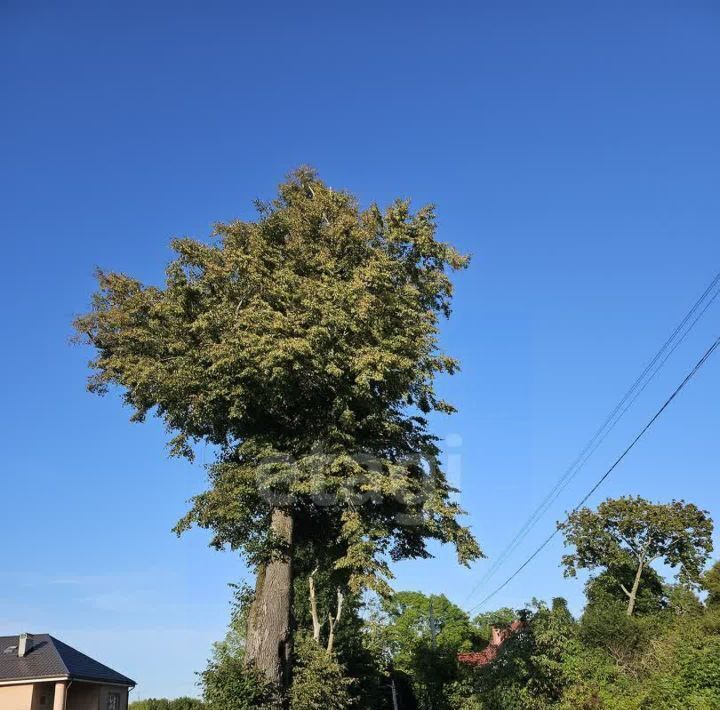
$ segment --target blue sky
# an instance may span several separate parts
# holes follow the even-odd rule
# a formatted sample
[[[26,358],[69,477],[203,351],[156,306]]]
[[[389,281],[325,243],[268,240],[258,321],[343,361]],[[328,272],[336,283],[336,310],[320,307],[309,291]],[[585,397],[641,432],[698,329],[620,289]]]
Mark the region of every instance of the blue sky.
[[[203,468],[168,459],[159,424],[131,425],[117,397],[95,398],[84,390],[88,352],[68,344],[72,317],[87,307],[95,265],[129,272],[151,283],[160,281],[172,235],[207,236],[214,221],[252,216],[251,200],[270,196],[283,175],[298,164],[313,163],[329,183],[385,204],[397,195],[438,203],[441,236],[473,255],[472,268],[458,277],[455,314],[443,331],[444,346],[463,361],[463,372],[439,385],[460,411],[434,424],[460,466],[463,505],[489,559],[468,571],[456,567],[451,550],[439,550],[436,560],[396,564],[397,587],[445,594],[459,603],[574,457],[720,267],[720,12],[713,2],[272,3],[57,3],[6,1],[0,8],[0,50],[3,108],[0,117],[3,271],[2,490],[4,533],[0,539],[0,634],[47,630],[139,680],[136,696],[191,694],[212,642],[223,635],[231,595],[226,583],[249,578],[237,556],[212,552],[202,531],[177,539],[169,531],[204,482]],[[659,501],[685,497],[720,517],[718,480],[720,359],[711,363],[595,497],[636,493]],[[720,304],[716,304],[514,558],[516,565],[615,458],[720,330]],[[558,566],[562,546],[556,541],[490,605],[520,606],[532,597],[566,596],[576,611],[582,603],[582,581],[565,581]]]

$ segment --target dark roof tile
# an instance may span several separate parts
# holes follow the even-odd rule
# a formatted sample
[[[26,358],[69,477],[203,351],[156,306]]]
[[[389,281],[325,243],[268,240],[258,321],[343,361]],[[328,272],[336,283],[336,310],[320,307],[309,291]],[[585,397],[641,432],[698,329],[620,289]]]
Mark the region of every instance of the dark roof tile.
[[[131,686],[135,685],[134,681],[102,664],[53,637],[47,634],[34,634],[31,649],[22,659],[17,656],[18,636],[8,636],[0,637],[0,681],[29,680],[57,677],[67,677],[71,679],[105,682]]]

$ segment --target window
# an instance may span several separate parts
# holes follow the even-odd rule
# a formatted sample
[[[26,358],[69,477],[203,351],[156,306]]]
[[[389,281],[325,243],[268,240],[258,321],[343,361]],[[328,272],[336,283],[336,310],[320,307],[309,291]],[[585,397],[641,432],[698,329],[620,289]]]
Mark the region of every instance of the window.
[[[120,693],[109,693],[107,701],[107,710],[120,710]]]

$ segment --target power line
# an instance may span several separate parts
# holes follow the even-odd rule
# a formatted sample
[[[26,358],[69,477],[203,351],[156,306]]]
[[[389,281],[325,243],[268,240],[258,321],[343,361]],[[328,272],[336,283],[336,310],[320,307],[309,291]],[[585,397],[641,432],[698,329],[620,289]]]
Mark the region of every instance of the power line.
[[[675,399],[690,381],[698,372],[720,346],[720,337],[718,337],[693,368],[651,419],[630,444],[583,498],[565,517],[565,521],[582,507],[619,465]],[[560,530],[560,524],[555,529],[514,573],[476,605],[469,609],[468,614],[482,606],[502,590],[525,569],[552,540]]]
[[[720,294],[720,272],[718,272],[705,290],[615,407],[566,471],[529,517],[514,537],[502,551],[490,568],[468,594],[466,602],[481,588],[490,581],[561,494],[578,474],[638,398],[652,381],[675,351],[679,347]]]
[[[633,395],[615,419],[611,421],[605,430],[588,451],[587,446],[581,455],[576,470],[559,481],[551,492],[536,510],[520,532],[506,548],[503,562],[518,548],[522,541],[572,481],[613,430],[625,414],[644,391],[674,352],[682,343],[695,325],[720,293],[718,290],[709,302],[692,323],[690,327],[665,355],[651,375]],[[502,563],[494,568],[483,582],[487,582],[494,574]]]
[[[594,435],[572,464],[556,483],[554,487],[531,515],[523,526],[495,561],[491,568],[471,592],[468,599],[495,574],[561,493],[574,478],[611,432],[630,407],[642,393],[662,368],[669,358],[684,340],[720,293],[717,289],[708,302],[680,337],[676,339],[707,297],[720,282],[719,272],[705,291],[686,315],[618,404]]]

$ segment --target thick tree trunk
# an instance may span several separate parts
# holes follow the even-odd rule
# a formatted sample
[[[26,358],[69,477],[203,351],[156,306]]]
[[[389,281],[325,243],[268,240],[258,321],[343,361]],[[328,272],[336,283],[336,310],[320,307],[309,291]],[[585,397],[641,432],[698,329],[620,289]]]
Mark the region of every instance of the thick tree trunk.
[[[637,594],[639,587],[644,566],[644,561],[641,560],[638,567],[632,588],[628,595],[629,599],[628,605],[626,613],[628,617],[633,615]]]
[[[290,682],[292,640],[291,617],[293,580],[292,559],[293,529],[293,518],[287,513],[277,509],[273,511],[271,524],[274,534],[287,544],[288,554],[272,560],[266,565],[258,570],[255,597],[249,612],[248,619],[246,643],[246,662],[253,665],[283,692],[288,689]]]

